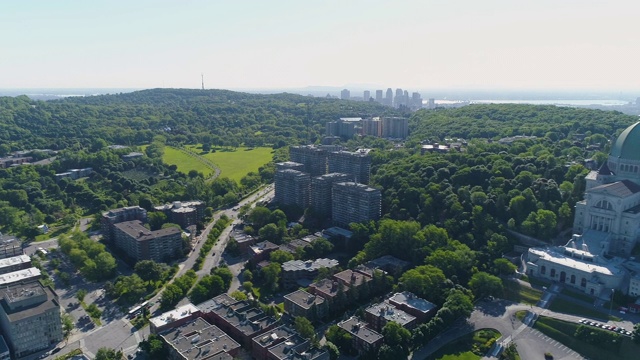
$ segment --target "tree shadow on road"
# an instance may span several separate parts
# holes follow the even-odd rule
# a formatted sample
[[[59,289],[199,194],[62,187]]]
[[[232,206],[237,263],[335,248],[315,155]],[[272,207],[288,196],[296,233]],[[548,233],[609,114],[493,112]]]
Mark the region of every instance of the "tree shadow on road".
[[[503,315],[506,311],[507,306],[513,304],[509,301],[496,299],[497,300],[488,300],[484,299],[477,302],[475,308],[479,311],[487,315],[494,316],[499,316]]]

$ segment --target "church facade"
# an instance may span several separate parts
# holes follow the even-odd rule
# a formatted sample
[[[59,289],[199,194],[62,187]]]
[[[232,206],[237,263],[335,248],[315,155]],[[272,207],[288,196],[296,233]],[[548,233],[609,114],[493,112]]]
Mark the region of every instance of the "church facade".
[[[607,161],[599,170],[590,172],[586,177],[585,199],[576,203],[573,230],[576,235],[564,246],[541,248],[533,248],[528,251],[525,265],[527,274],[544,278],[562,283],[591,295],[606,297],[615,289],[632,294],[640,292],[630,288],[630,281],[639,277],[636,269],[640,268],[631,256],[632,251],[640,238],[640,121],[624,130],[614,143]]]

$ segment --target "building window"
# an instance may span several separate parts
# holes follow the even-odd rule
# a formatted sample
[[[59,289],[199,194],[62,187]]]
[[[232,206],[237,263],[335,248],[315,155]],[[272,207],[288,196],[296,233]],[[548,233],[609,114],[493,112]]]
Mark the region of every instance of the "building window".
[[[551,278],[555,277],[556,273],[556,270],[552,268],[550,272],[550,277],[553,277]]]
[[[586,287],[586,278],[583,277],[581,280],[581,287]]]
[[[570,279],[570,283],[573,284],[575,284],[576,279],[575,275],[571,275]]]
[[[541,266],[541,274],[544,275],[546,274],[546,266],[542,265],[544,266]]]

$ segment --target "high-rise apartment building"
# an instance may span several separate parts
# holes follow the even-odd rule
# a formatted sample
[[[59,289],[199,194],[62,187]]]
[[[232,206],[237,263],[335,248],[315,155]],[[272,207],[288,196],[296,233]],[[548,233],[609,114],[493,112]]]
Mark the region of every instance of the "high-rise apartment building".
[[[355,152],[343,151],[329,153],[328,162],[329,173],[341,173],[353,175],[356,182],[364,184],[368,184],[369,180],[371,164],[371,158],[369,155],[370,149],[361,149]]]
[[[145,228],[139,220],[118,223],[114,225],[114,237],[113,241],[115,246],[122,250],[136,261],[145,260],[152,260],[158,262],[166,262],[171,259],[182,255],[182,233],[180,229],[173,227],[152,231]]]
[[[101,220],[101,228],[103,237],[110,241],[113,241],[114,235],[114,225],[121,222],[138,220],[142,222],[147,222],[147,211],[139,206],[131,206],[128,207],[113,209],[103,213]]]
[[[408,135],[408,119],[404,118],[396,117],[383,117],[382,120],[382,137],[386,138],[399,139],[405,139]]]
[[[290,161],[286,161],[288,162],[284,162],[276,163],[276,170],[282,170],[289,169],[301,171],[304,171],[304,164],[294,162]]]
[[[60,313],[60,307],[57,294],[49,287],[45,287],[36,281],[24,284],[20,283],[5,287],[0,289],[0,326],[11,351],[13,358],[21,358],[28,355],[48,348],[52,345],[62,341],[63,337],[62,323]]]
[[[363,119],[361,123],[362,129],[362,134],[371,136],[380,137],[382,136],[382,121],[378,118],[371,119]]]
[[[363,94],[363,101],[367,102],[370,100],[371,94],[370,96],[370,92],[369,90],[365,90]]]
[[[347,89],[343,89],[341,92],[341,99],[345,100],[349,100],[350,98],[350,91]]]
[[[332,209],[332,187],[334,183],[353,181],[353,176],[351,175],[340,173],[331,173],[311,178],[311,193],[310,206],[320,215],[330,218]]]
[[[278,170],[275,175],[275,202],[282,205],[296,205],[304,209],[309,206],[309,201],[311,181],[309,174],[300,171],[289,169],[285,169],[283,170]]]
[[[332,189],[332,221],[339,226],[347,226],[353,222],[360,223],[379,219],[381,215],[381,191],[366,185],[353,182],[342,182],[340,183],[334,183]]]
[[[422,108],[422,99],[420,93],[416,92],[414,92],[412,93],[411,104],[412,102],[411,106],[414,110],[418,110]]]
[[[327,171],[327,151],[312,145],[305,145],[301,146],[294,146],[290,147],[290,160],[304,165],[304,171],[312,176],[317,176],[325,174]]]

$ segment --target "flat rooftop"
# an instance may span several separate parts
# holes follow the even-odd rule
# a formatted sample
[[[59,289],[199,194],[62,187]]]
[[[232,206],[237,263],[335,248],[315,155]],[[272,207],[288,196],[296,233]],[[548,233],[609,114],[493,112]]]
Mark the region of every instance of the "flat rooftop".
[[[296,335],[290,337],[284,341],[277,344],[269,348],[269,352],[270,356],[279,359],[287,359],[291,356],[294,349],[296,347],[303,344],[308,341],[296,334]]]
[[[323,304],[325,300],[321,296],[313,295],[303,290],[298,290],[284,296],[284,298],[288,300],[305,309],[311,308],[314,304],[318,306]]]
[[[3,274],[0,275],[0,286],[4,286],[10,284],[22,281],[34,280],[39,279],[41,275],[41,271],[38,268],[33,267],[29,268],[16,271]]]
[[[405,290],[404,292],[396,293],[388,299],[391,301],[393,301],[399,304],[403,304],[409,307],[417,310],[421,312],[426,313],[437,307],[436,305],[424,299],[418,297],[414,294]]]
[[[41,315],[54,309],[60,309],[56,294],[48,287],[44,287],[38,281],[25,284],[15,284],[0,289],[0,293],[1,303],[4,311],[11,322],[18,321],[35,316]],[[29,303],[29,299],[33,299],[30,304],[24,306],[20,306],[21,302]],[[10,303],[17,307],[11,310]],[[39,298],[36,302],[35,298]]]
[[[295,330],[287,326],[283,325],[267,332],[257,336],[253,338],[253,342],[259,346],[263,348],[267,348],[271,346],[276,342],[280,341],[283,339],[287,339],[298,334]]]
[[[410,323],[416,320],[416,318],[402,310],[396,308],[392,305],[383,301],[382,303],[375,304],[366,309],[365,311],[372,314],[377,317],[382,317],[388,321],[393,321],[403,326],[405,326]]]
[[[127,221],[115,224],[114,226],[138,241],[146,241],[165,236],[170,235],[176,234],[180,234],[181,230],[177,228],[173,227],[152,231],[144,227],[139,220],[135,220],[131,221]]]
[[[340,279],[344,284],[354,285],[358,286],[372,279],[368,276],[367,276],[362,273],[348,269],[333,275],[336,279]]]
[[[338,322],[338,326],[351,334],[368,343],[372,344],[382,340],[383,336],[370,328],[366,327],[366,324],[360,321],[356,317],[352,317],[348,319],[339,323]]]
[[[0,259],[0,268],[4,268],[6,267],[18,265],[26,263],[30,263],[31,261],[30,257],[26,255],[20,255],[18,256],[10,257],[8,258]]]
[[[237,302],[237,301],[225,293],[215,297],[195,306],[203,313],[209,313],[224,306],[229,306]]]
[[[340,264],[337,260],[325,258],[318,258],[320,259],[303,261],[301,260],[294,260],[288,261],[282,264],[282,271],[315,271],[321,268],[332,268],[337,266]]]
[[[201,318],[196,318],[195,320],[178,327],[166,331],[161,334],[165,341],[184,357],[189,360],[208,359],[214,354],[225,353],[240,348],[240,345],[220,329]]]
[[[157,328],[170,324],[176,321],[187,317],[194,313],[196,313],[200,310],[192,304],[189,303],[172,310],[164,313],[156,317],[151,318],[149,321]]]

